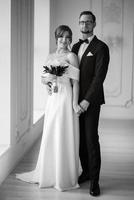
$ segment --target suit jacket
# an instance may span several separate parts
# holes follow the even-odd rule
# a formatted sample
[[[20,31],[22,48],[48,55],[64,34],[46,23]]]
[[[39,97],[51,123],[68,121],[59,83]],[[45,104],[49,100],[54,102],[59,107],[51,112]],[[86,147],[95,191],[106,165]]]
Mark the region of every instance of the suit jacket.
[[[104,93],[103,84],[104,81],[107,73],[109,61],[109,49],[107,45],[96,37],[95,35],[93,39],[90,43],[84,53],[81,59],[80,66],[80,92],[79,101],[83,100],[84,99],[88,101],[93,105],[100,105],[104,103],[105,103]],[[72,48],[72,52],[74,52],[77,56],[80,47],[80,43],[79,42],[75,44],[74,44]]]

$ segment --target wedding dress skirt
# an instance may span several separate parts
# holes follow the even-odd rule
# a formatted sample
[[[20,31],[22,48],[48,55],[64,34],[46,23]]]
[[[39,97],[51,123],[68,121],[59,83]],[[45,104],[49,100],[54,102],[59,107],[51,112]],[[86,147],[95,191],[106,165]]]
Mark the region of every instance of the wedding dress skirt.
[[[58,89],[58,93],[52,93],[48,98],[45,112],[44,125],[43,133],[41,143],[39,155],[36,167],[34,171],[28,172],[21,174],[17,174],[17,178],[27,182],[34,183],[38,183],[40,188],[44,188],[53,187],[59,190],[59,191],[63,191],[73,189],[79,187],[78,182],[78,177],[81,172],[81,168],[79,158],[79,129],[78,116],[74,113],[72,103],[72,87],[71,83],[70,78],[78,79],[78,69],[70,65],[68,69],[68,73],[62,76],[57,78]],[[64,57],[58,59],[59,64],[64,63],[68,64]],[[57,59],[49,59],[50,63],[54,63],[57,62]]]

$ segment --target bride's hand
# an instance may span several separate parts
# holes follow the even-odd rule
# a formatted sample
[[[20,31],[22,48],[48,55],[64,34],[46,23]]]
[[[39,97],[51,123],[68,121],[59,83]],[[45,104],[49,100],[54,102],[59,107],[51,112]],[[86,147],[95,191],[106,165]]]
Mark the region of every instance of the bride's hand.
[[[49,95],[52,95],[52,92],[51,83],[47,83],[46,85],[46,89]]]
[[[54,78],[55,77],[51,74],[47,73],[45,75],[44,73],[41,77],[41,82],[44,84],[48,84],[48,82],[52,82]]]
[[[81,107],[80,109],[80,106],[77,104],[73,104],[73,106],[74,112],[78,115],[79,115]]]

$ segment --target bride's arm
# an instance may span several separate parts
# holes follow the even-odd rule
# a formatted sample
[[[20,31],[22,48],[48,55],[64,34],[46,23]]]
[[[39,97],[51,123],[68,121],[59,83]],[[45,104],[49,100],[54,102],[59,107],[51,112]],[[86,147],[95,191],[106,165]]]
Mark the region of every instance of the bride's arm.
[[[73,93],[73,107],[75,112],[78,113],[80,108],[79,107],[78,103],[79,93],[79,80],[72,79]],[[73,53],[70,53],[68,57],[70,64],[79,69],[79,65],[77,56]]]

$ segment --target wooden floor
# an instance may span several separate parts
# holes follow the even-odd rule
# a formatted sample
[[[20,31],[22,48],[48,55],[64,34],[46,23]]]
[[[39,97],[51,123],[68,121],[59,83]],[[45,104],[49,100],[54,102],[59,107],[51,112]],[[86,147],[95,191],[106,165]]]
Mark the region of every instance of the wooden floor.
[[[102,164],[100,181],[101,191],[101,196],[96,198],[101,200],[133,200],[134,198],[134,138],[134,132],[131,131],[118,133],[116,131],[107,134],[106,132],[102,135],[100,135],[101,148],[102,156]],[[40,140],[36,142],[36,143],[31,150],[27,153],[19,164],[13,172],[9,175],[0,188],[0,200],[82,200],[95,199],[95,197],[91,197],[89,194],[89,182],[84,184],[78,189],[70,191],[63,192],[59,192],[54,189],[39,189],[38,185],[26,183],[16,179],[15,177],[15,173],[20,173],[25,171],[29,171],[35,168],[38,152],[40,144]]]

